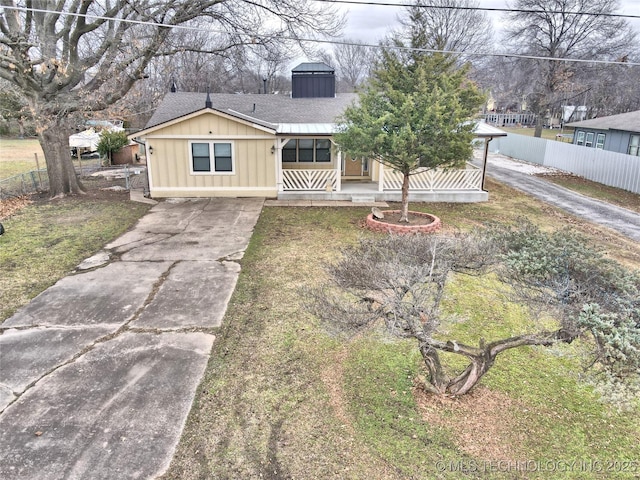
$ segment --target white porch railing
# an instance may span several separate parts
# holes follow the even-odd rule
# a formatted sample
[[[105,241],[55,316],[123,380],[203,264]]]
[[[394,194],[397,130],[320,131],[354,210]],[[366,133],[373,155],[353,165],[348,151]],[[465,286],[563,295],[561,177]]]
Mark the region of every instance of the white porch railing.
[[[482,170],[470,164],[469,168],[445,170],[441,169],[424,169],[410,176],[410,190],[414,191],[419,190],[435,191],[442,190],[468,190],[478,191],[482,189]],[[383,190],[401,190],[402,186],[403,177],[402,173],[385,167],[384,172]]]
[[[338,174],[336,169],[318,169],[314,170],[310,169],[282,169],[283,191],[307,190],[326,191],[328,185],[331,185],[332,190],[337,190],[338,186]]]

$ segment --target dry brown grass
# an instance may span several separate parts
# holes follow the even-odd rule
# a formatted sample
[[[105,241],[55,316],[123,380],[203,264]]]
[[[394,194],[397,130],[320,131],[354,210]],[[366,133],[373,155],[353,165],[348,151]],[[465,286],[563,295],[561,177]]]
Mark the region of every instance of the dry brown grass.
[[[480,458],[486,461],[510,461],[514,459],[527,458],[528,452],[523,446],[523,440],[533,433],[531,424],[523,424],[517,412],[526,408],[507,394],[490,390],[483,386],[479,386],[470,393],[460,397],[439,396],[426,392],[421,388],[416,387],[413,391],[422,418],[429,424],[452,432],[458,447],[462,451],[476,458]]]

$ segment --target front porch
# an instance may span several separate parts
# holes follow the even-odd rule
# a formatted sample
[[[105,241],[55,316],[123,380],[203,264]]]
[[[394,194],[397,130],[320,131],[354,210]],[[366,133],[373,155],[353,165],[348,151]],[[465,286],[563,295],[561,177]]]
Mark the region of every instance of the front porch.
[[[279,186],[278,200],[305,200],[348,201],[356,203],[387,202],[400,202],[401,198],[402,174],[378,164],[377,180],[372,181],[368,179],[346,181],[342,169],[282,169],[282,181]],[[482,169],[468,163],[467,168],[451,170],[424,170],[411,176],[410,181],[409,200],[413,202],[443,202],[466,203],[488,201],[488,192],[482,190]]]

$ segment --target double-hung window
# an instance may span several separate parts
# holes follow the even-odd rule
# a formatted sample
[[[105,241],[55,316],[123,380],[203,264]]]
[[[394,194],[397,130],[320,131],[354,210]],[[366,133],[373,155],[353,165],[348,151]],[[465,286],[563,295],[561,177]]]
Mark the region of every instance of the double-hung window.
[[[331,162],[331,143],[329,139],[291,139],[283,146],[282,155],[283,162],[318,163],[322,163]]]
[[[595,148],[600,149],[604,149],[605,138],[605,134],[603,133],[598,133],[596,137],[596,141]]]
[[[576,135],[576,139],[575,144],[578,145],[584,145],[585,132],[583,131],[578,131]]]
[[[587,147],[593,147],[594,135],[594,133],[592,132],[588,132],[586,135],[585,144],[583,144]]]
[[[629,155],[640,156],[640,135],[631,135],[630,137],[630,141],[629,145],[628,152]]]
[[[200,141],[189,141],[190,165],[190,170],[192,174],[234,174],[233,147],[233,142],[215,141],[206,142]]]

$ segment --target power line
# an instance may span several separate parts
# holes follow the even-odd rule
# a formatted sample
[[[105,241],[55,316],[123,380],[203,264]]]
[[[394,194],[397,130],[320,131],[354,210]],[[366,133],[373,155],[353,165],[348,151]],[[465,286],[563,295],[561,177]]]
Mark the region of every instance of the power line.
[[[299,42],[316,43],[349,46],[360,46],[378,49],[392,49],[420,53],[437,53],[449,55],[514,58],[572,63],[618,65],[631,66],[640,66],[638,62],[584,59],[548,57],[504,52],[500,53],[482,52],[468,52],[449,50],[408,47],[402,47],[394,45],[387,45],[358,43],[336,40],[309,39],[282,35],[273,35],[254,33],[243,33],[248,39],[249,44],[256,38],[271,39],[281,39]],[[63,12],[54,10],[12,6],[3,6],[2,9],[9,10],[28,11],[36,13],[45,13],[80,17],[88,19],[105,20],[141,25],[207,32],[217,34],[227,34],[228,32],[220,31],[215,29],[184,25],[174,25],[158,22],[117,18],[92,14],[83,14],[72,12]],[[350,0],[314,0],[335,3],[346,3]]]
[[[315,0],[313,1],[324,3],[344,4],[374,6],[383,6],[412,8],[416,7],[421,8],[443,9],[450,10],[463,10],[510,13],[533,13],[556,14],[595,16],[636,19],[640,19],[640,15],[635,15],[611,13],[583,12],[581,11],[575,12],[559,10],[543,10],[527,9],[482,7],[460,6],[449,6],[430,4],[425,4],[393,3],[370,1],[346,0]]]

